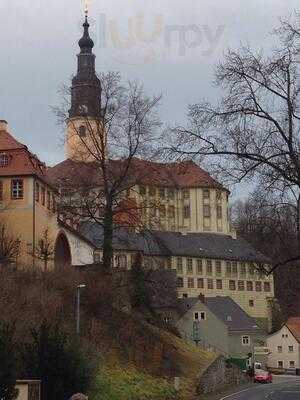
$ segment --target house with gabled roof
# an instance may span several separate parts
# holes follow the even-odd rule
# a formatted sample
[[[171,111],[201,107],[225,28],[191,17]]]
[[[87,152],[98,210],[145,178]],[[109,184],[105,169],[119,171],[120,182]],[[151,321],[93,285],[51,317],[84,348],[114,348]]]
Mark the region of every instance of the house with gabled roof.
[[[229,297],[218,296],[209,298],[201,297],[195,298],[184,298],[178,300],[178,318],[175,324],[181,334],[184,338],[213,351],[218,352],[229,358],[247,361],[248,359],[253,357],[255,347],[264,344],[266,336],[265,332],[258,326],[254,318],[250,317],[242,308]]]
[[[276,332],[268,336],[267,341],[267,346],[269,354],[268,357],[268,367],[273,369],[284,370],[295,370],[300,368],[300,317],[290,317],[284,325]]]

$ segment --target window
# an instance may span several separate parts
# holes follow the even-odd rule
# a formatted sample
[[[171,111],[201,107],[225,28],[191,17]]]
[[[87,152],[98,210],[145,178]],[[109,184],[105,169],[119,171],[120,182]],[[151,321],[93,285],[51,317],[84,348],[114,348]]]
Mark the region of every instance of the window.
[[[197,286],[199,289],[203,289],[204,287],[204,279],[202,278],[198,278],[197,281]]]
[[[183,288],[184,287],[184,283],[183,278],[179,277],[177,279],[177,287],[179,288]]]
[[[207,288],[211,290],[214,289],[213,279],[207,279]]]
[[[50,211],[51,205],[51,195],[49,191],[47,191],[47,207]]]
[[[188,274],[192,275],[193,273],[193,259],[189,258],[187,260],[187,274]]]
[[[247,346],[251,345],[250,344],[250,336],[242,336],[242,345]]]
[[[40,196],[40,187],[39,183],[36,183],[35,188],[35,201],[38,202],[39,202]]]
[[[241,263],[241,268],[240,272],[242,277],[245,277],[246,275],[246,264],[245,263]]]
[[[256,282],[255,283],[255,289],[257,292],[261,292],[262,290],[262,282],[258,281]]]
[[[146,190],[145,186],[140,186],[139,189],[140,196],[141,195],[143,196],[146,195]]]
[[[217,219],[222,219],[222,206],[218,205],[217,208]]]
[[[166,216],[166,209],[165,205],[161,205],[159,209],[160,216],[161,218],[165,218]]]
[[[13,179],[11,182],[11,195],[12,199],[23,199],[24,193],[23,179]]]
[[[4,167],[8,166],[10,158],[7,154],[1,154],[0,157],[0,167]]]
[[[44,186],[41,191],[41,198],[42,196],[41,201],[43,206],[45,206],[45,204],[46,192]]]
[[[222,268],[221,261],[216,261],[216,274],[217,276],[221,276],[222,274]]]
[[[289,364],[291,368],[294,368],[295,366],[295,361],[290,361]]]
[[[216,193],[216,198],[217,202],[221,202],[222,198],[222,192],[218,190]]]
[[[159,194],[160,198],[164,199],[165,197],[165,188],[160,188],[159,190]]]
[[[175,218],[175,207],[173,206],[169,206],[168,209],[168,214],[169,218]]]
[[[247,281],[247,291],[253,291],[253,282],[251,281]]]
[[[254,275],[255,269],[254,265],[252,263],[249,267],[249,273],[252,277]]]
[[[264,292],[270,292],[271,291],[271,287],[270,282],[264,282]]]
[[[100,253],[96,252],[94,254],[94,263],[96,264],[100,264],[101,261],[101,257]]]
[[[233,276],[237,276],[237,262],[232,262],[232,272]]]
[[[119,269],[127,269],[127,258],[126,254],[119,254],[115,256],[115,267]]]
[[[229,290],[235,291],[236,289],[236,282],[234,280],[230,280],[229,283]]]
[[[205,312],[195,312],[194,315],[194,320],[204,320],[206,319],[206,315]]]
[[[190,205],[185,205],[183,208],[183,216],[185,219],[190,218]]]
[[[0,181],[0,201],[3,201],[3,181]]]
[[[168,189],[168,198],[170,199],[174,199],[175,193],[173,189]]]
[[[182,260],[182,259],[183,258],[179,257],[177,259],[177,272],[178,274],[182,274],[183,273]]]
[[[278,368],[283,368],[283,361],[278,361]]]
[[[183,293],[182,296],[182,298],[188,298],[188,294],[187,293]]]
[[[156,196],[156,188],[154,187],[150,187],[149,190],[149,196],[154,197]]]
[[[288,348],[289,352],[293,352],[294,350],[293,346],[289,346]]]
[[[228,315],[226,318],[226,319],[228,322],[232,322],[232,316]]]
[[[206,263],[206,274],[210,276],[212,275],[212,262],[211,260],[207,260]]]
[[[190,190],[188,189],[184,189],[183,192],[183,198],[185,199],[189,199],[190,197]]]
[[[198,275],[202,275],[203,273],[203,271],[202,260],[198,259],[197,262],[197,273]]]
[[[194,288],[194,278],[188,278],[188,288]]]
[[[230,262],[226,262],[226,276],[231,276],[231,263]]]
[[[221,279],[217,279],[216,282],[216,289],[221,290],[223,289],[223,283]]]
[[[54,195],[52,195],[52,210],[54,214],[56,211],[56,199]],[[83,216],[84,214],[84,209],[83,211]]]
[[[203,208],[203,213],[204,217],[209,218],[211,217],[211,212],[210,205],[204,205]]]
[[[245,289],[245,285],[244,281],[238,281],[238,290],[240,291],[244,291]]]
[[[203,198],[206,199],[210,199],[210,190],[208,189],[204,189],[203,192]]]
[[[282,346],[277,346],[277,349],[278,353],[282,353],[282,348],[283,350]]]
[[[254,307],[254,301],[255,300],[251,299],[249,301],[249,307]]]

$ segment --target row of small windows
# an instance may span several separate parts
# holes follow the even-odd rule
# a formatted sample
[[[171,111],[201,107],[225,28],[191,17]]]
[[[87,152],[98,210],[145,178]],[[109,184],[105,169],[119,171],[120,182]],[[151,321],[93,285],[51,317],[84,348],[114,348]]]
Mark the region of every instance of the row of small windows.
[[[15,200],[18,199],[23,199],[24,195],[24,183],[23,179],[12,179],[11,182],[11,199]],[[3,181],[0,181],[0,201],[2,201],[4,197],[4,188]]]
[[[157,216],[157,210],[160,218],[165,218],[168,214],[168,218],[175,218],[175,207],[171,205],[167,209],[165,205],[162,205],[158,206],[155,204],[151,204],[149,207],[149,214],[154,217]],[[182,210],[182,214],[184,219],[189,219],[191,216],[191,209],[190,205],[184,205]],[[203,205],[203,214],[204,218],[210,218],[211,216],[211,206],[209,205]],[[220,206],[219,204],[216,208],[217,219],[222,219],[223,212],[221,204]],[[144,212],[146,211],[148,207],[146,206],[141,210]]]
[[[284,362],[282,361],[278,361],[278,368],[282,368],[285,367]],[[295,361],[289,361],[289,367],[291,368],[295,368]]]
[[[48,209],[54,211],[52,212],[56,212],[56,202],[55,197],[53,194],[52,196],[50,191],[45,189],[46,188],[42,186],[38,183],[36,183],[35,188],[35,200],[37,203],[41,203],[42,206],[46,206],[47,208]]]
[[[218,260],[215,261],[211,260],[205,260],[199,259],[187,258],[186,263],[185,273],[188,275],[204,275],[205,272],[207,276],[212,275],[217,275],[221,276],[223,271],[222,262]],[[242,261],[239,266],[237,261],[226,261],[226,276],[237,276],[239,272],[240,276],[246,276],[247,271],[249,275],[254,276],[256,271],[255,265],[251,264],[248,265]],[[176,259],[176,268],[178,274],[184,274],[183,259],[181,256]]]
[[[219,290],[223,290],[225,285],[222,279],[218,279],[214,280],[209,278],[204,281],[204,278],[187,278],[186,283],[183,277],[177,277],[177,284],[178,288],[182,288],[186,287],[192,289],[194,288],[203,289],[205,288],[205,282],[206,280],[206,285],[207,289],[212,290],[216,289]],[[240,281],[230,280],[228,283],[228,289],[231,291],[246,291],[253,292],[254,290],[257,292],[271,292],[271,286],[270,282],[266,282],[256,281],[257,282],[250,281],[244,282],[246,281]]]
[[[147,192],[150,197],[155,197],[157,196],[163,199],[167,198],[173,200],[175,197],[175,190],[172,188],[163,188],[149,187],[148,189],[144,186],[140,186],[139,189],[139,193],[143,196],[147,194]],[[203,199],[210,199],[211,195],[211,190],[209,189],[203,189]],[[182,192],[182,197],[185,199],[190,199],[190,189],[183,189]],[[218,190],[216,194],[216,198],[218,202],[221,202],[222,198],[222,192]]]

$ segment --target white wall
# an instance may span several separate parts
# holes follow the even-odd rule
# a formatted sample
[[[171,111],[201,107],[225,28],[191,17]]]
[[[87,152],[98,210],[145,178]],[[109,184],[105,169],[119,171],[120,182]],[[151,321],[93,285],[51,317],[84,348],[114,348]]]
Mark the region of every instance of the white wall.
[[[299,344],[290,331],[285,325],[281,330],[267,338],[267,346],[270,352],[268,359],[268,367],[274,368],[278,368],[278,361],[283,361],[283,368],[290,368],[290,361],[295,361],[295,368],[300,368],[299,355]],[[278,350],[278,346],[282,346],[282,354]],[[289,346],[293,346],[293,352],[289,352]]]
[[[76,236],[68,230],[64,229],[64,232],[69,242],[71,250],[72,261],[72,265],[81,265],[92,264],[94,260],[94,250],[93,246],[89,244],[85,241]]]

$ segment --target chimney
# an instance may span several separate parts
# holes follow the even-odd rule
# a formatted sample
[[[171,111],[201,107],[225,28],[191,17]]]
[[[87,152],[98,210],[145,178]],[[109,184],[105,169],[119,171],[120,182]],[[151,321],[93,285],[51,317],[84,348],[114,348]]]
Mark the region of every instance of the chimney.
[[[8,124],[6,120],[0,120],[0,131],[3,131],[8,132]]]
[[[200,293],[198,297],[200,301],[204,304],[206,304],[206,299],[204,294]]]

